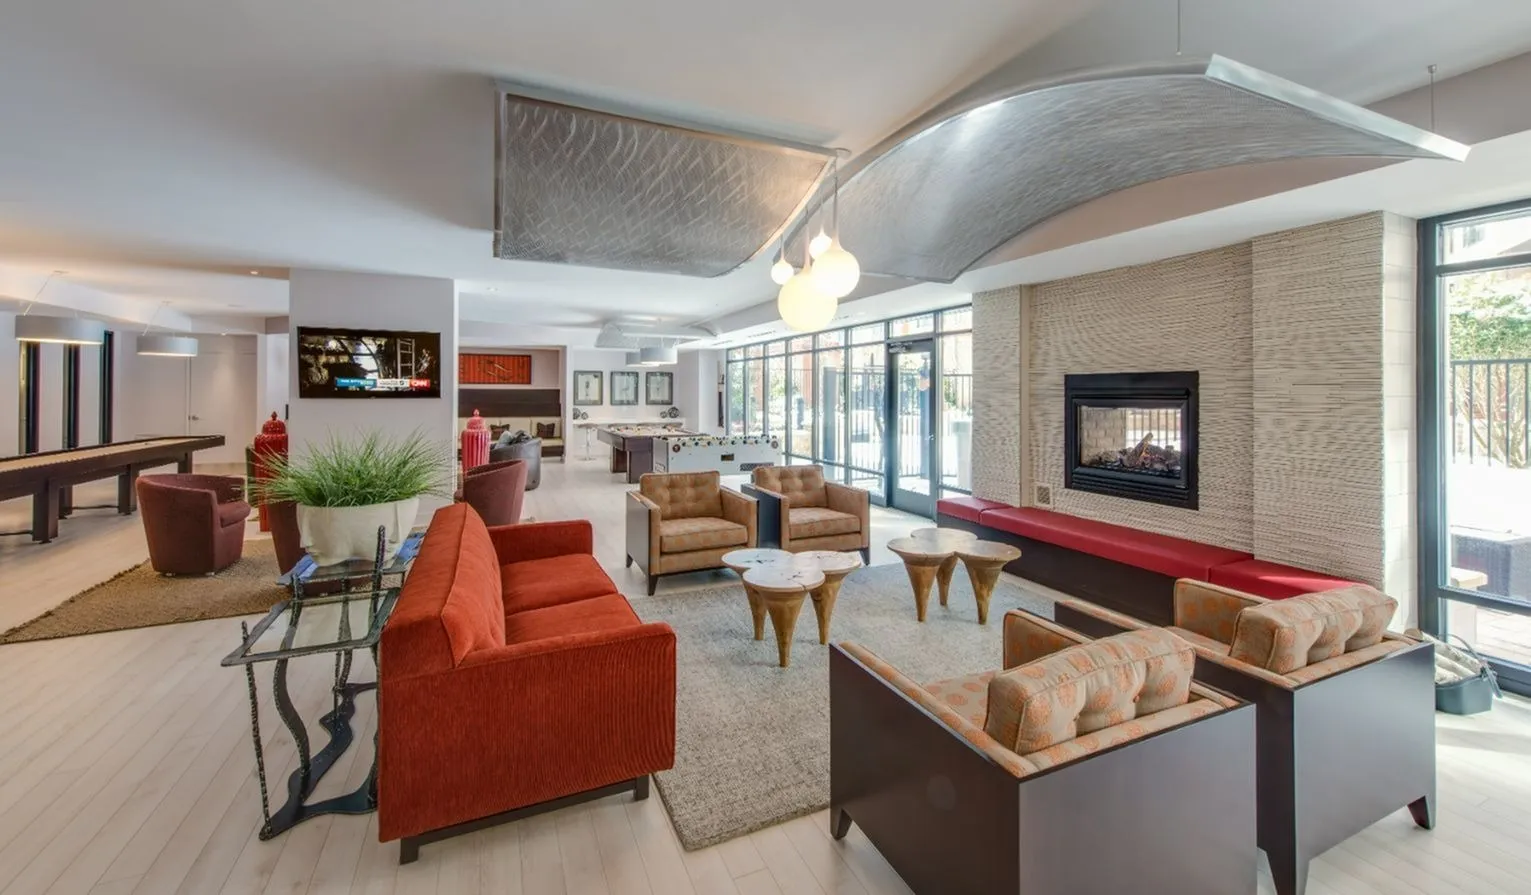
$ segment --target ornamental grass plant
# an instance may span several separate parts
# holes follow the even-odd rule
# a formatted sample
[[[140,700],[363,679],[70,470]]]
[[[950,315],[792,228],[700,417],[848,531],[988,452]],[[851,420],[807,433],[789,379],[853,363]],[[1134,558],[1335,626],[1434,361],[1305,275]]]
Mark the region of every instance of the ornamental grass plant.
[[[442,447],[418,429],[404,438],[392,438],[374,430],[346,440],[331,433],[324,442],[311,445],[305,453],[293,458],[273,457],[267,460],[272,476],[258,486],[259,498],[266,503],[290,501],[302,506],[335,508],[368,506],[392,503],[426,495],[450,497],[451,467],[449,455]]]

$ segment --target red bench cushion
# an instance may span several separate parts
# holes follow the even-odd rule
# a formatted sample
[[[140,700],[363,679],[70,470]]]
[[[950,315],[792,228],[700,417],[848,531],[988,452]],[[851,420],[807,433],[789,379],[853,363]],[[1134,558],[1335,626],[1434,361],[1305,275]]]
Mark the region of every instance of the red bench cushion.
[[[1211,568],[1208,580],[1212,583],[1270,599],[1283,599],[1304,594],[1327,591],[1352,586],[1355,582],[1294,567],[1256,559],[1248,559]]]
[[[1206,581],[1213,567],[1253,558],[1248,553],[1036,508],[1008,508],[982,512],[980,524],[1029,538],[1156,572],[1174,578],[1185,577]]]
[[[970,496],[966,497],[944,498],[937,501],[937,513],[947,515],[977,524],[983,511],[994,509],[1007,509],[1012,507],[1002,502]]]

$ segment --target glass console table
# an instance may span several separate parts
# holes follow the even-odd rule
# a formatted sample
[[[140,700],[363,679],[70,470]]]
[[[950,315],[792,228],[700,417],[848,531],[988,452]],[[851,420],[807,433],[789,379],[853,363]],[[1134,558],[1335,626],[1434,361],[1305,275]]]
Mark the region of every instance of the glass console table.
[[[376,682],[353,683],[349,680],[352,654],[359,649],[370,650],[376,663],[377,647],[383,628],[398,599],[399,588],[375,589],[290,599],[278,604],[252,628],[242,621],[243,642],[220,663],[225,667],[244,665],[250,702],[252,731],[259,781],[263,822],[259,835],[262,840],[270,839],[304,820],[326,814],[364,814],[376,809],[377,753],[366,781],[353,792],[312,803],[307,801],[320,781],[355,739],[351,725],[357,694],[376,689]],[[287,801],[273,813],[270,809],[259,716],[254,664],[273,662],[273,697],[277,712],[292,736],[298,753],[298,768],[289,776]],[[330,739],[317,754],[311,754],[307,732],[288,691],[288,663],[294,658],[332,653],[337,657],[331,710],[318,721]],[[356,577],[365,577],[375,570],[363,569]]]

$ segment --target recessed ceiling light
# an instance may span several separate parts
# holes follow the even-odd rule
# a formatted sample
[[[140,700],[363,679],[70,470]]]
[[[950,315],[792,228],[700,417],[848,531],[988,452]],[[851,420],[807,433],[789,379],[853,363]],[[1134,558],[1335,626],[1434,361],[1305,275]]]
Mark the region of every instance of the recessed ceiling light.
[[[489,293],[494,293],[498,291],[497,287],[493,286],[489,286],[484,290]]]
[[[249,272],[250,275],[255,276],[260,276],[260,271],[252,269]]]

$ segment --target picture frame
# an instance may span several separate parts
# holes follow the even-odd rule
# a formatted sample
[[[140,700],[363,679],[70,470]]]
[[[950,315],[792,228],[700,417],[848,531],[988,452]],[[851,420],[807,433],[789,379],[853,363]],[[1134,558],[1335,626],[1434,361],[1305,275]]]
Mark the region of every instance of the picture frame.
[[[673,373],[648,371],[644,375],[644,383],[645,405],[653,405],[668,406],[673,404]]]
[[[574,394],[572,402],[574,406],[598,406],[604,404],[604,379],[602,371],[576,370],[574,374]]]
[[[611,383],[611,406],[635,406],[639,404],[639,373],[635,371],[612,371],[610,375]]]

